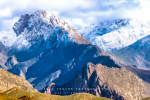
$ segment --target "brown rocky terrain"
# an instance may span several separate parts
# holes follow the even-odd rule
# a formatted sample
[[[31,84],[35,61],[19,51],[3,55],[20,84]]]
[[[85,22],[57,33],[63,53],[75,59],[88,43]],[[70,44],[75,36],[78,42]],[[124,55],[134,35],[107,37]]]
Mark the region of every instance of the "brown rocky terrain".
[[[79,72],[77,74],[73,79],[66,83],[60,86],[58,86],[53,83],[52,83],[46,87],[43,91],[43,92],[51,94],[66,95],[68,95],[74,93],[86,92],[89,93],[99,96],[111,98],[115,100],[141,100],[141,99],[150,95],[150,85],[146,83],[141,79],[131,72],[122,67],[121,68],[117,68],[104,66],[100,64],[95,65],[91,63],[88,63],[87,66],[86,66]]]
[[[26,81],[26,80],[22,78],[7,71],[1,68],[0,69],[0,89],[4,91],[5,90],[12,89],[10,88],[16,87],[20,87],[22,89],[33,92],[36,92],[37,90],[33,88],[31,84]]]

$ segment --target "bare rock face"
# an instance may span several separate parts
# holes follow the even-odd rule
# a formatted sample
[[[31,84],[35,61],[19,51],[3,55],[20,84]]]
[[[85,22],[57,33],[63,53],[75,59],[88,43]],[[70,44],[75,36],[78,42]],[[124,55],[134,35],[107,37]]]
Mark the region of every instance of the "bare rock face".
[[[60,86],[58,86],[53,83],[52,83],[46,87],[43,91],[43,92],[51,94],[66,95],[68,95],[74,93],[86,92],[89,93],[99,96],[115,99],[113,100],[140,100],[144,97],[147,97],[150,93],[149,88],[150,90],[150,85],[146,83],[145,83],[139,78],[131,72],[123,68],[110,68],[106,66],[104,66],[100,64],[95,65],[91,63],[88,63],[87,66],[86,66],[79,72],[77,74],[73,79],[64,84]]]

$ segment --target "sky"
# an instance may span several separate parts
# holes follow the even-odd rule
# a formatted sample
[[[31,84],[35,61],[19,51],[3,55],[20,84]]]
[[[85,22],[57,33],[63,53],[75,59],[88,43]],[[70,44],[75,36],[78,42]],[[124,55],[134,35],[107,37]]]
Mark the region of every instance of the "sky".
[[[37,10],[44,10],[52,12],[57,16],[62,19],[66,21],[70,25],[76,28],[83,28],[91,24],[98,23],[102,21],[118,19],[132,18],[140,20],[150,20],[150,0],[0,0],[0,31],[12,29],[13,26],[15,22],[17,22],[21,15],[26,14],[31,14],[35,12]]]

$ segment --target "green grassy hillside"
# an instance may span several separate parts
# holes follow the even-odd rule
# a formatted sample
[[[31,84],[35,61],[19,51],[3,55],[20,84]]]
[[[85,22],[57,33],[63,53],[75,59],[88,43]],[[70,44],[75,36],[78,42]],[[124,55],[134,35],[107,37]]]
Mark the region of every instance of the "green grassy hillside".
[[[19,88],[15,88],[17,87],[13,88],[4,92],[3,91],[3,95],[0,95],[0,100],[112,100],[110,99],[109,99],[101,97],[97,97],[91,94],[85,93],[78,93],[67,96],[51,95],[44,93],[34,92],[30,92],[23,90]],[[14,99],[17,98],[19,99]]]
[[[18,99],[10,97],[3,93],[0,93],[0,100],[18,100]]]

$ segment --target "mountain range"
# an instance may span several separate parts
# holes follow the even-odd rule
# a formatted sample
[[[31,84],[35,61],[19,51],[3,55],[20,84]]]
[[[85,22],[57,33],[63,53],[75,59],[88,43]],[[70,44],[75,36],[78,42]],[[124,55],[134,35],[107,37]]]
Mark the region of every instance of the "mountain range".
[[[99,24],[93,24],[89,26],[82,30],[77,30],[79,31],[91,42],[94,44],[99,46],[100,47],[106,52],[110,53],[118,58],[128,62],[133,66],[140,68],[140,69],[149,70],[150,61],[149,58],[150,54],[149,53],[149,39],[150,31],[149,33],[150,22],[148,21],[140,21],[136,19],[118,19],[116,20],[100,22]]]
[[[94,27],[92,26],[85,31],[81,34],[66,22],[62,20],[57,17],[52,13],[43,10],[39,10],[30,15],[28,14],[22,15],[20,19],[16,22],[11,30],[5,31],[0,32],[0,67],[27,80],[34,88],[41,92],[50,94],[67,95],[74,93],[86,92],[99,96],[110,98],[116,100],[139,100],[146,97],[150,95],[150,76],[150,70],[143,70],[145,66],[136,62],[136,59],[134,63],[132,62],[134,57],[126,56],[131,58],[130,61],[122,59],[116,55],[120,55],[118,50],[125,49],[123,48],[128,46],[149,34],[149,29],[148,31],[149,24],[144,24],[138,21],[129,19],[125,20],[115,20],[111,22],[103,22]],[[126,54],[130,55],[130,51]],[[62,89],[64,88],[64,90],[59,90],[59,88]],[[145,49],[144,54],[146,50],[147,51],[149,49]],[[105,52],[112,52],[110,54]],[[142,55],[142,57],[147,57],[144,55]],[[95,44],[96,42],[101,44]],[[138,51],[142,47],[139,47]],[[140,67],[134,67],[138,65]],[[141,55],[140,53],[136,55]],[[144,60],[149,60],[147,58]],[[143,30],[143,33],[140,32]],[[126,52],[126,49],[123,51]]]

